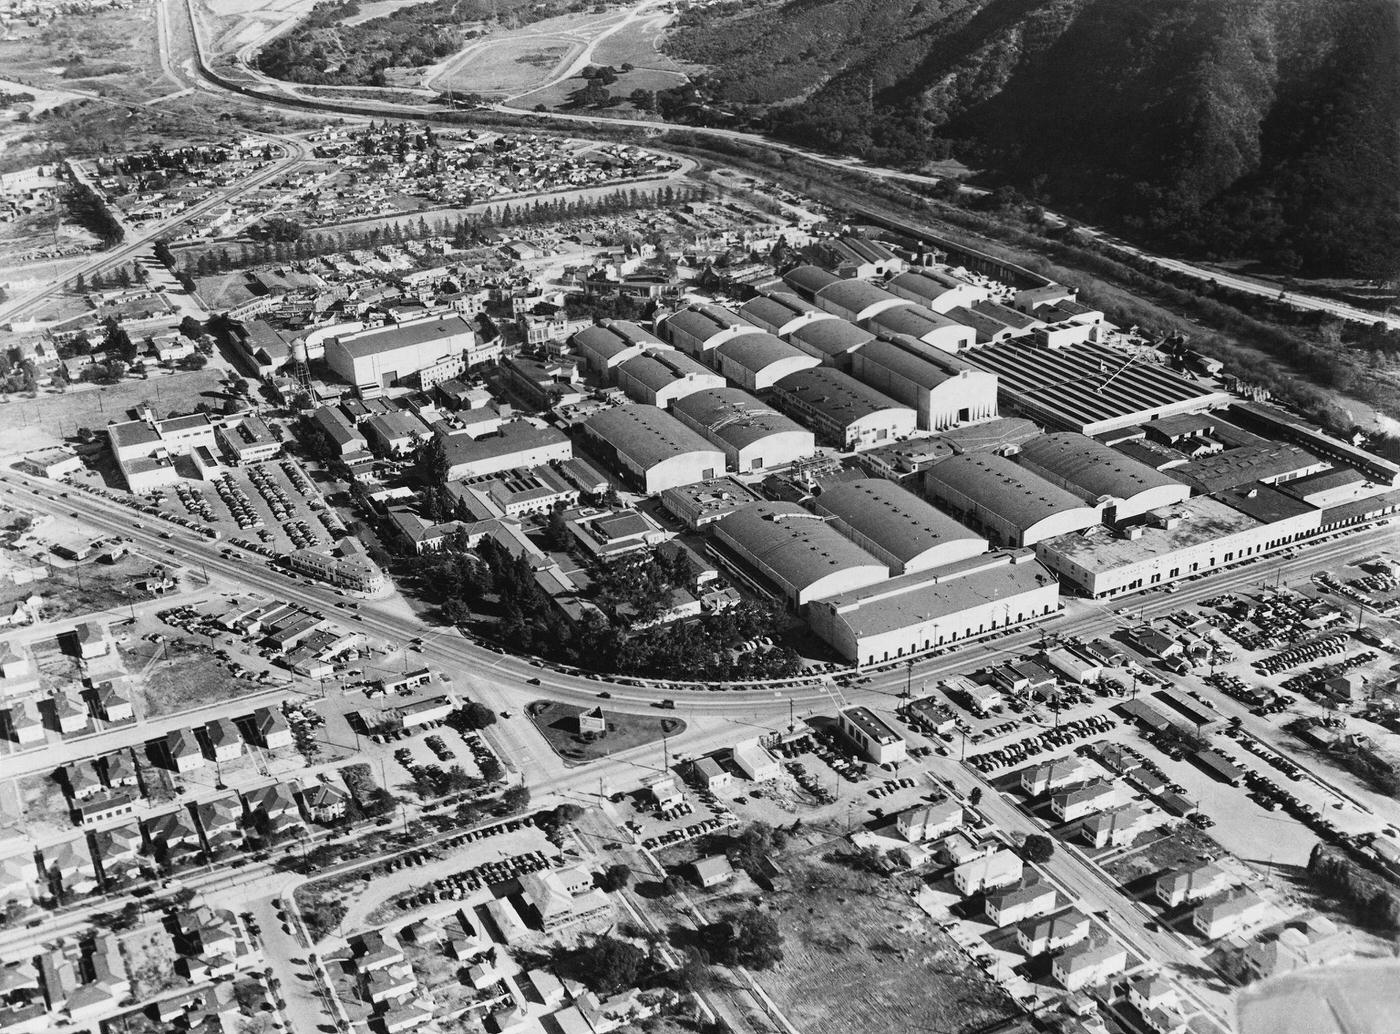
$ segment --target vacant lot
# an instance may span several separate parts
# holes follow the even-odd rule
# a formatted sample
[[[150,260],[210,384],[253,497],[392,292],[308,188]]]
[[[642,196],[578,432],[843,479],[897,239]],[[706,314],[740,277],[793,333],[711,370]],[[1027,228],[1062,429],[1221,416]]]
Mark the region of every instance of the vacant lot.
[[[213,703],[245,696],[262,688],[255,681],[231,676],[225,662],[221,661],[202,643],[172,639],[163,644],[140,643],[134,651],[122,651],[128,667],[134,673],[145,671],[145,677],[138,680],[139,712],[149,718],[177,713]]]
[[[18,586],[7,583],[0,587],[0,604],[11,603],[36,593],[43,598],[42,615],[45,621],[56,621],[73,615],[88,614],[150,600],[153,594],[136,588],[136,583],[145,578],[156,564],[148,558],[138,555],[129,555],[112,564],[93,562],[67,568],[53,568],[49,577],[32,585]]]
[[[579,730],[579,715],[588,709],[579,706],[550,701],[535,701],[528,708],[530,716],[557,754],[569,764],[582,764],[681,733],[685,728],[685,722],[676,718],[603,711],[607,729],[606,733],[581,734]]]
[[[188,983],[176,972],[175,963],[178,958],[170,934],[160,926],[148,926],[125,937],[119,943],[131,980],[133,998],[143,1001]]]
[[[783,857],[790,876],[784,888],[762,899],[773,908],[784,937],[784,960],[771,971],[759,975],[760,981],[797,1028],[809,1034],[853,1034],[864,1031],[973,1030],[989,1026],[1012,1013],[1000,989],[973,967],[955,946],[896,884],[814,856]],[[711,918],[723,909],[710,908]]]
[[[26,835],[38,841],[47,839],[74,830],[67,799],[51,771],[27,776],[15,780],[16,795],[20,802]]]

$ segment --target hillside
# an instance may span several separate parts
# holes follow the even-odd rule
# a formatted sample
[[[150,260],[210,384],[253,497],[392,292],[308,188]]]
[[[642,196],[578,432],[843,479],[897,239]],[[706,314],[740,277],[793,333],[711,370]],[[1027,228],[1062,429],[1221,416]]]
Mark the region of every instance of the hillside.
[[[717,106],[792,140],[888,163],[911,163],[954,154],[1052,205],[1088,218],[1108,220],[1143,238],[1208,256],[1258,258],[1287,271],[1384,278],[1400,275],[1400,5],[1393,0],[893,0],[771,0],[719,5],[686,14],[667,44],[671,54],[712,69],[702,86]]]

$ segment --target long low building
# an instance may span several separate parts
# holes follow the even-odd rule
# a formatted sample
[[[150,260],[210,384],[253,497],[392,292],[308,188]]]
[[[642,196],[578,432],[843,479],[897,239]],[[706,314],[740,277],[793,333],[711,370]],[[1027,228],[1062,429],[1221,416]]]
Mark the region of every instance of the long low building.
[[[938,461],[924,473],[925,492],[931,500],[977,530],[983,531],[995,545],[1030,546],[1044,539],[1076,532],[1101,524],[1100,509],[1085,504],[1083,500],[997,453],[968,453]]]
[[[811,322],[790,332],[785,338],[792,344],[820,360],[823,365],[846,371],[850,370],[852,356],[863,347],[876,339],[876,335],[847,321],[832,317],[825,320]]]
[[[827,596],[809,605],[806,616],[814,632],[850,661],[859,665],[878,664],[948,646],[1052,614],[1059,608],[1059,585],[1053,574],[1028,551],[992,553],[928,571],[920,571]]]
[[[659,322],[658,329],[663,338],[676,347],[697,358],[706,359],[712,351],[733,338],[744,334],[763,333],[763,330],[722,306],[708,303],[694,303]]]
[[[785,337],[795,331],[814,322],[832,320],[836,318],[793,293],[784,291],[766,291],[751,299],[739,309],[738,315],[769,333],[781,337]]]
[[[502,424],[495,433],[475,438],[463,431],[441,435],[448,466],[448,479],[456,480],[539,466],[552,462],[570,460],[574,454],[571,440],[553,427],[541,427],[520,419]]]
[[[385,388],[411,379],[425,389],[459,374],[466,369],[499,353],[499,341],[495,345],[495,353],[489,355],[479,348],[474,328],[458,314],[429,318],[399,324],[353,331],[331,337],[325,343],[325,363],[363,396],[375,396]]]
[[[676,418],[724,452],[730,470],[745,472],[785,465],[814,454],[816,447],[813,433],[757,399],[735,388],[718,388],[695,392],[674,403],[671,411]]]
[[[592,372],[610,380],[616,367],[650,349],[671,347],[655,335],[634,323],[610,320],[576,332],[569,341],[581,355]]]
[[[987,287],[973,284],[936,269],[911,269],[892,278],[886,288],[893,294],[935,312],[947,314],[953,309],[960,306],[968,307],[991,299],[991,293]]]
[[[839,483],[825,489],[812,503],[817,512],[832,517],[841,532],[885,563],[898,574],[932,569],[980,555],[988,549],[988,541],[894,482],[881,478],[869,478]]]
[[[772,397],[779,406],[815,431],[819,439],[843,449],[860,450],[911,436],[916,431],[917,417],[914,410],[837,370],[824,366],[798,372],[784,378],[775,385]]]
[[[1210,572],[1271,552],[1321,529],[1323,511],[1302,507],[1275,520],[1263,521],[1214,497],[1198,497],[1148,515],[1147,522],[1133,528],[1129,535],[1117,535],[1105,528],[1085,534],[1071,533],[1044,538],[1035,545],[1039,557],[1064,582],[1092,598],[1109,597],[1162,585],[1203,572]]]
[[[829,521],[794,503],[764,501],[747,505],[716,522],[714,534],[717,541],[754,572],[773,584],[795,610],[810,602],[885,580],[890,574],[886,565],[842,535]]]
[[[982,371],[947,367],[911,353],[892,340],[876,340],[866,345],[851,356],[851,372],[856,378],[896,400],[915,409],[919,428],[926,430],[941,430],[997,416],[997,377]]]
[[[708,480],[725,472],[725,455],[697,433],[653,405],[632,404],[606,409],[588,418],[582,425],[585,434],[600,452],[647,494],[655,494],[677,486]]]
[[[1014,457],[1018,464],[1076,495],[1089,504],[1103,507],[1103,519],[1109,523],[1139,516],[1157,508],[1185,501],[1192,494],[1189,486],[1112,448],[1077,433],[1067,432],[1046,434],[1025,443]]]

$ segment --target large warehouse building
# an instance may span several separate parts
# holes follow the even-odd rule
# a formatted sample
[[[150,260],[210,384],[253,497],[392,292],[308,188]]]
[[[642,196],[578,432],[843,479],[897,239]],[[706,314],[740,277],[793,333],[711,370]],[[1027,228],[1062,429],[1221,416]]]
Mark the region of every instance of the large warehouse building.
[[[818,438],[843,449],[854,450],[872,447],[912,435],[916,431],[917,419],[913,409],[903,405],[847,375],[828,367],[818,367],[789,375],[775,385],[773,395],[774,402],[816,432]]]
[[[812,629],[843,656],[858,665],[878,664],[951,645],[1053,614],[1059,609],[1058,582],[1031,552],[996,552],[933,570],[917,572],[821,598],[808,607],[807,616]]]
[[[974,330],[928,309],[923,309],[907,304],[882,310],[866,321],[865,325],[874,332],[883,336],[906,335],[946,352],[954,354],[976,345],[976,334]]]
[[[742,564],[777,587],[794,610],[810,602],[885,580],[890,572],[884,564],[838,532],[829,521],[794,503],[764,501],[750,504],[726,516],[714,525],[716,540],[729,550]]]
[[[1227,393],[1198,385],[1166,369],[1106,345],[1080,344],[1050,349],[1017,339],[967,350],[962,356],[969,364],[998,375],[1003,409],[1013,408],[1051,428],[1096,435],[1168,416],[1224,405],[1231,399]]]
[[[406,323],[357,331],[332,337],[326,341],[324,358],[331,370],[365,397],[377,396],[384,388],[414,378],[424,387],[429,387],[462,373],[470,364],[486,359],[476,348],[476,336],[471,324],[456,314],[446,317],[424,319]]]
[[[753,298],[739,309],[738,315],[769,333],[781,337],[785,337],[795,331],[814,322],[836,318],[795,294],[787,291],[767,291]]]
[[[708,303],[694,303],[661,321],[658,330],[663,338],[676,347],[695,357],[708,361],[709,353],[731,339],[743,334],[764,332],[759,328],[722,306]]]
[[[1191,495],[1190,487],[1097,441],[1075,433],[1066,432],[1043,435],[1026,443],[1014,457],[1020,465],[1074,494],[1091,505],[1103,507],[1103,520],[1108,523],[1134,518],[1157,508],[1183,501]]]
[[[734,338],[715,349],[711,354],[724,376],[749,392],[767,390],[785,376],[820,365],[820,360],[775,336],[766,332],[757,334],[747,334]]]
[[[913,308],[910,303],[866,281],[858,280],[839,280],[818,290],[813,299],[818,307],[850,322],[857,323],[867,320],[888,309],[903,307]]]
[[[711,479],[723,473],[725,468],[725,455],[677,420],[654,406],[634,404],[606,409],[588,418],[582,425],[585,433],[598,450],[647,494],[659,493],[673,487]]]
[[[621,363],[617,368],[617,382],[626,394],[635,401],[665,409],[675,401],[696,392],[725,386],[724,378],[689,356],[670,348],[648,350]]]
[[[733,388],[720,388],[697,392],[677,401],[671,409],[675,417],[724,452],[730,469],[740,473],[789,464],[815,453],[814,433],[744,392]]]
[[[944,272],[931,269],[912,269],[892,278],[886,286],[891,293],[932,311],[947,315],[954,308],[971,306],[991,299],[991,293],[987,287],[973,284]]]
[[[943,566],[982,554],[988,547],[988,541],[892,481],[879,477],[838,483],[826,488],[812,502],[817,513],[832,517],[840,531],[900,575]]]
[[[846,372],[850,369],[852,355],[868,343],[876,339],[876,335],[845,321],[834,318],[813,322],[788,333],[787,341],[820,360],[822,364]]]
[[[626,321],[606,321],[601,324],[578,331],[570,339],[571,344],[581,354],[590,370],[611,383],[616,367],[650,349],[666,349],[671,348],[655,335],[634,323]]]
[[[919,429],[940,430],[997,416],[997,376],[977,370],[957,369],[919,357],[890,341],[876,339],[851,356],[851,371],[857,379],[915,410]]]
[[[1100,510],[1036,474],[995,453],[970,453],[943,459],[925,471],[925,491],[929,498],[976,530],[984,532],[994,545],[1027,546],[1048,538],[1090,528],[1101,523]]]

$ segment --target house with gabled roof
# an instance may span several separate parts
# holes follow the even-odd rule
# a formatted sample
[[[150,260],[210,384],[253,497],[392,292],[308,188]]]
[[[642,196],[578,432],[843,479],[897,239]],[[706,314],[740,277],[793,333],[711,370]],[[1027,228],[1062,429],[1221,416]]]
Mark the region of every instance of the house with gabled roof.
[[[1055,816],[1062,821],[1067,822],[1095,813],[1109,806],[1115,799],[1115,790],[1112,784],[1105,780],[1096,781],[1056,794],[1051,798],[1051,809]]]
[[[85,704],[65,691],[58,691],[52,698],[52,705],[55,717],[60,733],[65,736],[84,733],[90,728],[89,713]]]
[[[107,680],[98,684],[93,691],[96,713],[107,723],[119,723],[133,720],[135,716],[133,705],[115,681]]]
[[[313,821],[323,824],[334,822],[344,818],[349,802],[349,795],[330,783],[320,782],[303,792],[303,801],[307,812]]]
[[[196,804],[194,812],[210,850],[215,851],[242,840],[242,829],[243,807],[237,795],[231,793]]]
[[[1040,916],[1024,920],[1017,926],[1017,943],[1026,954],[1033,957],[1048,951],[1056,951],[1084,940],[1089,934],[1089,918],[1076,908],[1070,908],[1063,912],[1049,916]]]
[[[172,864],[203,849],[200,838],[191,818],[181,808],[176,810],[144,819],[142,825],[146,837],[149,854],[164,864]]]
[[[243,752],[243,739],[234,721],[226,717],[218,717],[207,722],[204,727],[204,736],[209,748],[208,757],[217,763],[222,764],[237,760]]]
[[[279,709],[265,706],[257,709],[253,716],[253,723],[262,746],[270,750],[283,749],[292,746],[294,738],[287,720]]]
[[[302,820],[295,796],[296,788],[294,784],[283,782],[275,782],[263,787],[242,793],[250,824],[262,833],[273,836],[280,836],[302,826]]]
[[[142,875],[140,851],[143,842],[141,833],[135,822],[100,830],[92,834],[92,851],[107,890],[137,881]]]
[[[164,747],[169,767],[180,775],[203,768],[205,764],[204,754],[192,730],[187,728],[178,728],[169,731],[164,738]]]

